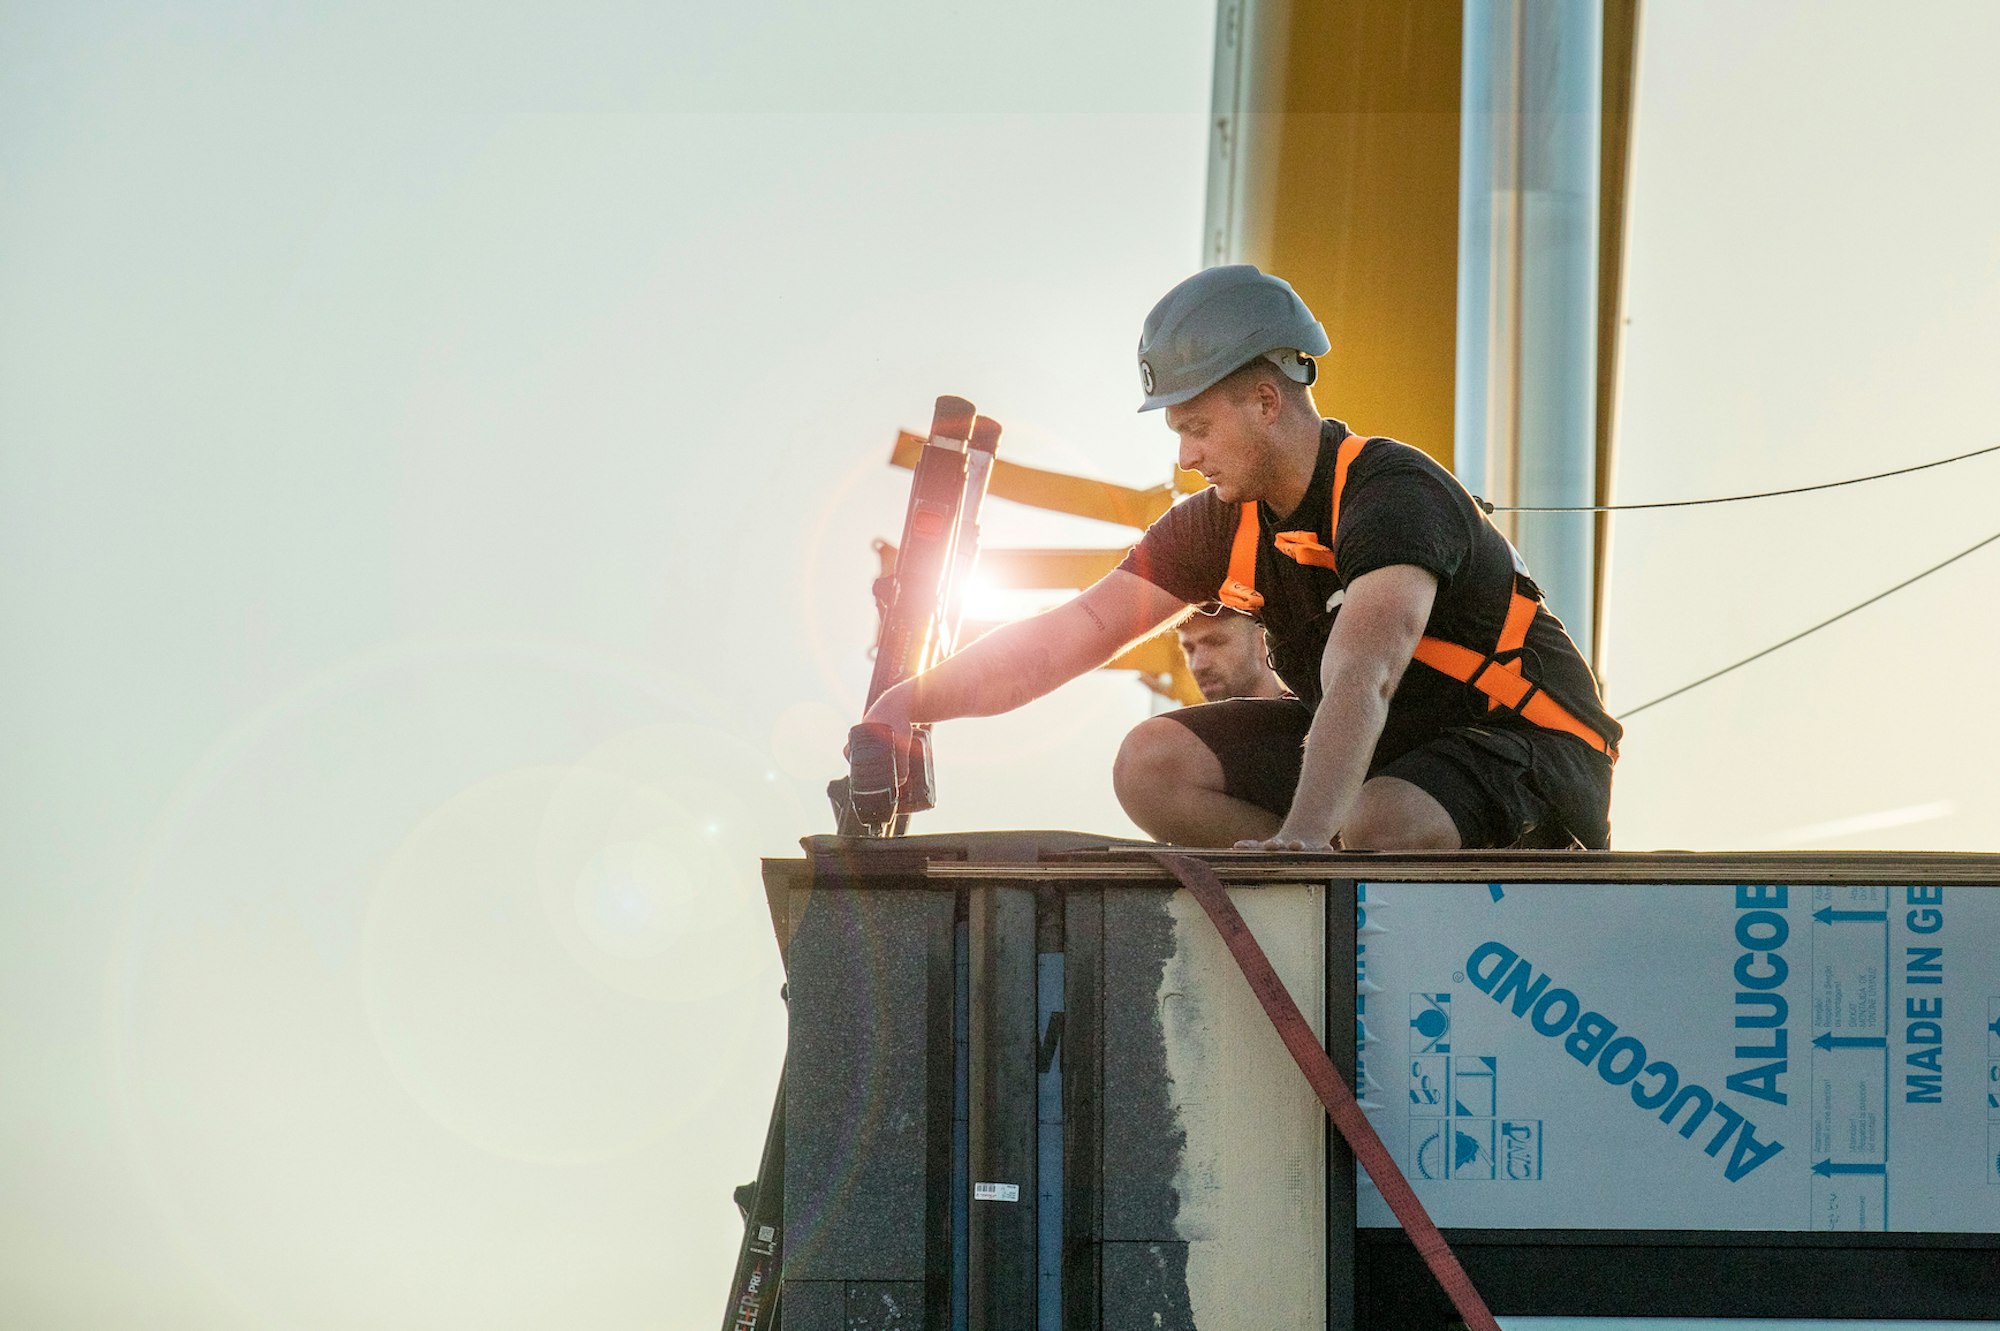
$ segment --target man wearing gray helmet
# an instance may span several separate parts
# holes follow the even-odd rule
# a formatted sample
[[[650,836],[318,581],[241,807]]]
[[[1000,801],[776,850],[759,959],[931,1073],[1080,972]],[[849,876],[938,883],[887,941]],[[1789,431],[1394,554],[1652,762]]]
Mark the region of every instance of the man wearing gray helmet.
[[[1118,569],[1068,603],[1002,630],[880,698],[868,716],[904,735],[910,722],[1007,711],[1098,665],[1196,606],[1224,605],[1251,615],[1266,629],[1274,668],[1295,697],[1226,700],[1152,717],[1129,732],[1113,770],[1114,786],[1127,813],[1154,838],[1186,845],[1370,849],[1607,846],[1611,771],[1622,730],[1604,710],[1591,672],[1509,544],[1450,473],[1416,449],[1322,418],[1310,392],[1327,334],[1289,285],[1246,264],[1204,270],[1173,288],[1147,317],[1138,352],[1144,411],[1161,410],[1180,442],[1179,465],[1202,472],[1211,486],[1162,515]]]

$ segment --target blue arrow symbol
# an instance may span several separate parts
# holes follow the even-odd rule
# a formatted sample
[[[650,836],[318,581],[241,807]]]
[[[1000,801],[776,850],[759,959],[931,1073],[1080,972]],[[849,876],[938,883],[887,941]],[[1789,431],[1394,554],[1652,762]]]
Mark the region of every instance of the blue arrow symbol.
[[[1851,922],[1886,922],[1886,911],[1842,911],[1827,907],[1813,913],[1813,918],[1822,923]]]
[[[1884,1048],[1887,1040],[1882,1036],[1835,1036],[1829,1032],[1821,1035],[1812,1041],[1813,1045],[1821,1049],[1850,1048]]]
[[[1882,1163],[1835,1163],[1828,1160],[1823,1160],[1812,1165],[1812,1172],[1824,1177],[1829,1177],[1836,1174],[1865,1174],[1886,1175],[1886,1165]]]
[[[1996,1036],[2000,1036],[2000,1018],[1996,1018],[1993,1022],[1989,1024],[1989,1030]]]

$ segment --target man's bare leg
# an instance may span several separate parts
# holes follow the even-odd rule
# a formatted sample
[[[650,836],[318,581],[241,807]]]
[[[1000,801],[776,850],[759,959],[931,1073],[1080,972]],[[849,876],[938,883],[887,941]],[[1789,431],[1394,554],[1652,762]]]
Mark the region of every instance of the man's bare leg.
[[[1451,816],[1437,800],[1415,784],[1395,777],[1379,776],[1364,782],[1342,833],[1342,842],[1348,849],[1373,850],[1453,850],[1461,847],[1461,838]]]
[[[1282,821],[1279,815],[1224,793],[1224,773],[1218,757],[1188,728],[1164,716],[1147,719],[1127,734],[1113,769],[1114,788],[1126,814],[1156,841],[1194,847],[1229,847],[1239,840],[1266,838],[1276,833]]]

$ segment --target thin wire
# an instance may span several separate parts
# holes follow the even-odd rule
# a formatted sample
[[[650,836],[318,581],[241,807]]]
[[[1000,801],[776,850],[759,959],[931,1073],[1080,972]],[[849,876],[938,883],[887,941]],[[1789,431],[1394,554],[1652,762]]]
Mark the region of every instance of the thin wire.
[[[1972,546],[1913,576],[1813,626],[1732,664],[1620,714],[1618,719],[1622,722],[1650,708],[1718,678],[1800,640],[1885,598],[1972,554],[1986,546],[2000,540],[2000,532],[1996,532]]]
[[[1958,455],[1895,470],[1845,480],[1749,494],[1689,500],[1589,506],[1497,506],[1475,495],[1475,500],[1486,513],[1590,513],[1701,506],[1799,494],[1848,486],[1912,473],[2000,451],[2000,443]]]

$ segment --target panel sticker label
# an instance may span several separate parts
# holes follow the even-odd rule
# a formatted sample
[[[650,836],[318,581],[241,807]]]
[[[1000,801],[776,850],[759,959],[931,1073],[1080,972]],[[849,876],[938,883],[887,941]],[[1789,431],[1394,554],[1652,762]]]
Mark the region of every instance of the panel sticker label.
[[[1990,1232],[2000,1230],[2000,891],[1929,886],[1458,884],[1364,883],[1358,961],[1363,1106],[1440,1225],[1493,1228],[1615,1228]],[[1376,1190],[1363,1183],[1362,1223],[1395,1224]]]

